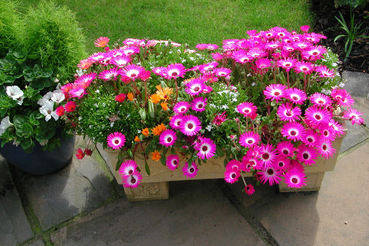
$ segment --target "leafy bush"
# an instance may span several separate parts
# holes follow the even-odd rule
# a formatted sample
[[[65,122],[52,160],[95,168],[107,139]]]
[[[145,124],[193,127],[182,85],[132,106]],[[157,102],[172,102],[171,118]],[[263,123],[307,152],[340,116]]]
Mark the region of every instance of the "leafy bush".
[[[9,48],[15,47],[19,41],[19,36],[22,26],[21,20],[16,12],[16,5],[14,2],[5,0],[0,0],[0,58],[5,56]]]
[[[83,37],[75,19],[71,12],[64,7],[58,7],[51,3],[44,2],[30,10],[20,21],[26,23],[24,29],[20,29],[19,39],[14,35],[5,35],[9,40],[2,39],[2,43],[18,43],[18,45],[11,48],[7,47],[5,54],[0,60],[0,117],[1,121],[0,128],[0,137],[2,146],[9,141],[21,146],[25,151],[30,151],[37,142],[47,149],[51,150],[60,144],[60,138],[66,135],[65,125],[64,121],[60,120],[56,108],[65,98],[64,94],[59,90],[61,83],[65,83],[67,79],[73,79],[74,67],[79,59],[84,53]],[[13,4],[9,10],[8,16],[14,15],[13,20],[19,20]],[[13,24],[9,23],[2,30],[11,30]]]
[[[26,31],[25,36],[25,48],[28,53],[27,57],[45,68],[51,69],[60,80],[70,79],[75,70],[75,66],[84,55],[84,38],[78,25],[74,15],[66,6],[58,6],[51,2],[42,2],[37,6],[29,9],[25,17],[25,27]]]

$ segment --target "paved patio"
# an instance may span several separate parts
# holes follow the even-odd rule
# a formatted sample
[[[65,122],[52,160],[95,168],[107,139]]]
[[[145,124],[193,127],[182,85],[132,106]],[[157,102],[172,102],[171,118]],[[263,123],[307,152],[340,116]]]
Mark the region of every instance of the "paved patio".
[[[122,188],[117,185],[107,167],[89,157],[81,161],[74,159],[71,165],[57,173],[46,176],[30,176],[19,171],[2,159],[0,161],[0,246],[25,245],[31,246],[52,245],[74,246],[151,245],[272,245],[301,246],[322,245],[327,246],[352,245],[362,246],[369,245],[369,198],[367,191],[369,184],[369,129],[365,127],[353,127],[348,124],[349,133],[344,139],[336,169],[326,174],[320,192],[291,193],[291,194],[279,193],[275,187],[257,186],[255,194],[250,198],[242,192],[242,184],[227,185],[221,180],[175,182],[171,183],[171,200],[131,203],[126,200]],[[346,87],[356,99],[356,107],[365,114],[366,123],[369,123],[369,74],[345,72]]]

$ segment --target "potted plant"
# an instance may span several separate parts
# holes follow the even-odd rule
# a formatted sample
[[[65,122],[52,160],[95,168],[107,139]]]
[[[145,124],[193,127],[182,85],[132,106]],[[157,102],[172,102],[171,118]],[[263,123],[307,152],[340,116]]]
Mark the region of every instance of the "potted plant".
[[[338,60],[336,55],[318,44],[323,35],[308,32],[308,26],[302,26],[302,33],[290,32],[280,26],[264,31],[247,31],[248,38],[224,40],[221,48],[214,44],[197,44],[195,50],[188,49],[185,45],[164,41],[131,39],[109,46],[109,39],[103,36],[95,41],[95,45],[105,49],[81,61],[79,65],[82,75],[73,82],[60,88],[69,96],[65,106],[66,116],[76,133],[88,137],[88,150],[98,143],[108,156],[108,163],[120,184],[122,182],[129,200],[168,198],[168,181],[188,179],[223,178],[230,184],[242,179],[247,194],[252,194],[254,190],[251,184],[246,184],[245,176],[255,176],[260,183],[272,185],[280,184],[281,191],[288,191],[292,189],[318,190],[325,171],[333,169],[342,136],[345,130],[342,120],[350,120],[354,124],[363,124],[361,114],[351,107],[354,102],[349,94],[342,88],[341,80],[336,70]],[[83,158],[85,150],[77,149],[77,158]]]
[[[72,78],[75,70],[74,66],[84,54],[83,37],[75,19],[71,12],[64,7],[59,7],[51,3],[43,2],[34,8],[30,8],[24,16],[20,17],[16,10],[16,6],[11,1],[1,1],[1,22],[5,24],[0,28],[0,56],[0,117],[1,121],[0,128],[1,154],[11,163],[25,171],[34,174],[44,174],[56,171],[68,164],[73,154],[74,136],[68,133],[64,121],[60,119],[60,112],[56,109],[66,97],[60,89],[61,84]]]

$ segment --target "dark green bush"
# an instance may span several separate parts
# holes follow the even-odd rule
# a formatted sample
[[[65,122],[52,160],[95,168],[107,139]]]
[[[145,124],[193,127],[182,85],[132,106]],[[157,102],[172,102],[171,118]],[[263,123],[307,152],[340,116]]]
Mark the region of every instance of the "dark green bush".
[[[22,26],[21,21],[18,14],[16,10],[16,3],[12,1],[6,0],[0,0],[0,58],[5,56],[8,50],[16,46],[20,43],[20,39],[19,41]]]
[[[25,39],[24,37],[25,48],[28,53],[28,58],[33,60],[38,63],[43,67],[52,70],[60,80],[65,80],[71,78],[75,71],[76,66],[81,58],[85,56],[84,38],[74,15],[69,9],[64,6],[59,6],[51,2],[42,1],[38,6],[29,9],[25,16]]]

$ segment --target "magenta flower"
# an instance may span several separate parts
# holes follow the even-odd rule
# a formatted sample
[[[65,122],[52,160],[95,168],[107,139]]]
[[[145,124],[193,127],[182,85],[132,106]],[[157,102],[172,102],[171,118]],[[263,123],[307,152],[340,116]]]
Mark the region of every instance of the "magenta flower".
[[[131,174],[132,175],[122,177],[123,185],[126,188],[136,188],[141,183],[142,177],[141,173],[140,173],[137,171],[136,171]]]
[[[190,107],[190,103],[185,101],[179,101],[181,102],[177,102],[173,108],[173,111],[177,114],[184,114],[188,111]]]
[[[191,115],[188,115],[183,117],[183,121],[182,121],[180,130],[184,135],[189,136],[193,136],[197,134],[201,129],[201,123],[199,119],[195,116]]]
[[[201,93],[203,90],[205,86],[205,84],[203,80],[198,78],[194,79],[193,79],[185,85],[186,87],[185,89],[186,93],[192,96],[195,96]]]
[[[276,157],[276,151],[272,145],[268,144],[266,145],[262,145],[260,149],[259,156],[260,159],[264,165],[265,166],[270,166],[273,162]]]
[[[303,171],[295,168],[291,169],[284,175],[285,181],[288,187],[293,188],[300,188],[306,185],[306,176]]]
[[[360,125],[364,123],[364,119],[361,116],[363,115],[360,112],[352,108],[350,108],[350,109],[344,112],[343,118],[347,119],[351,121],[353,125],[356,124]]]
[[[293,141],[297,141],[302,139],[305,133],[305,130],[302,124],[295,122],[291,122],[287,123],[282,127],[281,132],[282,136],[286,137],[288,139]]]
[[[183,120],[183,116],[179,115],[176,115],[172,116],[169,123],[170,125],[173,129],[178,129],[176,130],[180,129],[182,120]]]
[[[245,193],[250,196],[251,195],[255,192],[254,186],[251,184],[249,184],[245,186]]]
[[[132,64],[126,66],[122,69],[120,71],[121,76],[123,81],[130,81],[130,80],[134,81],[139,78],[140,78],[141,74],[146,70],[143,67]]]
[[[298,119],[301,114],[301,109],[298,107],[294,107],[290,104],[288,103],[284,103],[286,104],[282,104],[278,107],[277,114],[282,121],[294,122],[298,120]]]
[[[119,75],[119,70],[117,68],[113,68],[111,69],[102,71],[99,75],[99,79],[101,79],[105,81],[112,80],[116,80],[118,75]]]
[[[174,170],[178,168],[179,164],[179,159],[178,155],[169,155],[166,160],[166,165],[170,170]]]
[[[333,89],[331,93],[331,96],[335,101],[338,105],[346,107],[351,107],[354,103],[354,101],[349,93],[344,89]]]
[[[272,63],[271,65],[271,60],[266,58],[262,58],[257,60],[256,59],[255,64],[258,69],[263,69],[271,67]]]
[[[284,156],[282,155],[278,155],[275,159],[273,163],[273,167],[274,165],[278,170],[283,171],[287,170],[290,166],[290,160]]]
[[[166,67],[164,72],[162,73],[164,74],[166,79],[178,79],[176,78],[180,77],[184,78],[182,77],[184,76],[186,72],[186,68],[183,65],[183,64],[178,63],[180,64],[172,64]]]
[[[140,52],[140,48],[136,46],[126,46],[120,49],[120,50],[125,56],[129,56],[130,57],[131,55],[138,54]]]
[[[257,115],[256,110],[257,112],[257,108],[253,103],[249,102],[246,102],[239,104],[236,109],[237,111],[238,112],[242,114],[246,117],[248,117],[252,119],[255,119]]]
[[[240,172],[235,170],[226,170],[224,174],[224,178],[227,183],[233,183],[237,182],[239,177],[240,177]]]
[[[227,117],[226,111],[225,111],[221,114],[217,114],[212,122],[214,125],[219,126],[224,122],[227,120],[228,120]]]
[[[319,153],[324,157],[322,158],[329,159],[336,151],[332,146],[331,142],[328,140],[324,138],[321,138],[319,142],[318,142],[316,146]]]
[[[294,155],[295,148],[293,144],[289,141],[283,141],[277,144],[277,152],[286,157],[293,157]]]
[[[113,150],[119,149],[124,146],[126,140],[125,135],[119,132],[116,132],[109,134],[107,138],[107,145],[113,149],[115,149]]]
[[[196,176],[198,171],[198,170],[197,166],[195,162],[192,162],[191,166],[186,162],[182,169],[184,176],[189,177],[187,178],[192,178]]]
[[[331,120],[329,123],[329,125],[333,131],[334,131],[336,136],[340,137],[340,136],[344,135],[345,131],[343,126],[339,123],[332,119]]]
[[[199,97],[198,97],[194,99],[191,104],[191,109],[198,112],[201,112],[205,110],[205,106],[207,105],[207,98]]]
[[[127,176],[132,175],[136,170],[137,172],[137,167],[138,167],[135,161],[133,160],[128,160],[124,162],[123,162],[120,167],[118,172],[123,176]]]
[[[288,88],[287,90],[286,88],[285,98],[289,100],[293,103],[301,105],[302,104],[303,104],[307,97],[305,92],[299,89],[295,88]]]
[[[259,143],[260,142],[260,138],[259,134],[256,133],[251,131],[249,131],[242,134],[241,135],[239,139],[239,144],[244,147],[247,148],[249,148]]]
[[[226,170],[228,171],[233,170],[239,172],[241,171],[241,166],[242,164],[238,161],[234,159],[230,161],[229,161],[226,166]]]
[[[215,68],[218,66],[218,62],[212,62],[210,63],[209,63],[198,66],[198,70],[199,69],[201,73],[205,74],[210,72]]]
[[[198,147],[199,152],[197,154],[198,157],[203,160],[212,158],[215,154],[216,150],[216,146],[212,140],[208,138],[201,138],[201,143]]]
[[[317,66],[315,69],[315,71],[319,73],[319,76],[323,78],[331,78],[335,77],[336,73],[335,73],[334,69],[330,69],[323,65],[321,66]]]
[[[332,114],[326,109],[317,107],[318,106],[311,106],[305,110],[305,116],[307,123],[313,127],[317,127],[320,125],[324,124],[328,124],[329,122],[332,118]]]
[[[313,161],[317,158],[317,154],[315,149],[311,147],[309,147],[303,144],[301,144],[297,149],[297,160],[298,160],[303,163],[310,166],[310,165],[315,164],[315,161]]]
[[[271,187],[273,185],[275,184],[278,184],[281,178],[281,172],[277,169],[274,167],[270,165],[271,166],[268,166],[261,171],[257,172],[258,175],[260,175],[260,180],[264,185],[267,181]]]
[[[232,71],[231,69],[225,68],[217,68],[214,70],[214,74],[219,77],[225,77],[229,76]]]
[[[166,130],[165,130],[160,134],[159,141],[160,144],[166,147],[172,146],[175,142],[177,138],[176,133],[172,130],[168,129]]]
[[[235,61],[239,63],[244,64],[253,60],[253,58],[249,56],[245,50],[237,50],[232,53],[232,57]]]
[[[309,25],[304,25],[300,27],[300,30],[305,33],[307,33],[309,31],[310,27]]]
[[[112,58],[110,61],[110,63],[118,67],[123,67],[130,63],[131,62],[131,58],[127,56],[123,55],[119,56],[117,56]]]
[[[304,62],[296,62],[294,68],[297,73],[299,73],[310,74],[314,69],[314,67],[312,63]]]
[[[95,73],[91,73],[87,74],[84,74],[79,77],[75,80],[74,84],[77,84],[81,87],[85,89],[86,89],[97,76],[97,74]]]
[[[291,68],[293,68],[297,60],[296,59],[289,58],[282,60],[278,60],[277,64],[280,68],[281,67],[287,71],[287,72],[290,71]]]
[[[332,100],[327,96],[323,94],[319,93],[313,93],[309,98],[312,103],[317,106],[322,107],[328,107],[332,105]]]
[[[268,86],[267,86],[263,93],[264,93],[267,99],[274,100],[277,102],[285,96],[286,92],[286,86],[285,86],[281,84],[272,84]]]
[[[309,129],[307,130],[306,130],[304,135],[301,140],[304,144],[310,147],[315,147],[319,140],[319,136],[314,130],[310,129]]]

